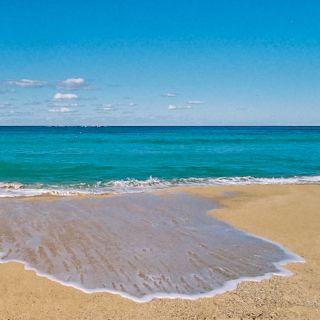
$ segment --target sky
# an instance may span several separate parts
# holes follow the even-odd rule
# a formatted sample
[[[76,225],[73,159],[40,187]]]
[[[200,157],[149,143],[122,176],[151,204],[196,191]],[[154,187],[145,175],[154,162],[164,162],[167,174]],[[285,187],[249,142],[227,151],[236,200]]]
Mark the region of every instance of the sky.
[[[258,0],[227,1],[203,0],[167,0],[157,1],[137,0],[45,1],[12,0],[0,2],[0,125],[320,125],[320,1]]]

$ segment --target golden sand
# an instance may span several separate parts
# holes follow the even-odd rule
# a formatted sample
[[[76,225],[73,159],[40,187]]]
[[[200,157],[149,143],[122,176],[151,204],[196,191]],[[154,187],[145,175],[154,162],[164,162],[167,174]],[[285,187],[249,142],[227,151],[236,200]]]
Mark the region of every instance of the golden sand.
[[[148,303],[139,304],[112,294],[86,294],[72,288],[67,287],[38,276],[34,272],[24,270],[23,265],[14,263],[0,265],[0,319],[316,319],[320,319],[320,185],[255,186],[250,186],[186,188],[182,190],[217,199],[224,207],[218,210],[214,210],[211,214],[241,229],[277,242],[306,259],[306,263],[287,266],[295,275],[291,277],[277,277],[259,282],[242,282],[235,291],[208,298],[200,299],[195,301],[183,300],[164,300],[158,299]],[[235,197],[226,197],[222,194],[226,191],[236,191]]]

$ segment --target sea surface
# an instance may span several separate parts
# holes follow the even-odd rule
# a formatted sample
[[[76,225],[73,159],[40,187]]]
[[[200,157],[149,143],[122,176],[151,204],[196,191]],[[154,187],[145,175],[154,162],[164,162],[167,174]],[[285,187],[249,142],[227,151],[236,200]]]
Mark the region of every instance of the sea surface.
[[[57,194],[127,192],[137,192],[153,189],[184,185],[242,184],[255,183],[320,183],[320,127],[0,127],[0,196],[35,195],[46,193]]]
[[[86,292],[111,292],[141,302],[160,297],[193,299],[210,296],[233,289],[243,280],[261,280],[275,275],[289,275],[283,265],[289,262],[303,262],[302,258],[275,243],[244,232],[209,216],[207,212],[220,206],[214,200],[172,190],[160,192],[143,192],[184,185],[251,184],[320,183],[320,127],[0,127],[0,264],[16,260],[41,275],[65,285],[72,286]],[[110,194],[114,196],[58,197],[62,195],[89,194]],[[31,197],[50,193],[56,197]],[[236,195],[229,193],[223,196],[231,197]]]

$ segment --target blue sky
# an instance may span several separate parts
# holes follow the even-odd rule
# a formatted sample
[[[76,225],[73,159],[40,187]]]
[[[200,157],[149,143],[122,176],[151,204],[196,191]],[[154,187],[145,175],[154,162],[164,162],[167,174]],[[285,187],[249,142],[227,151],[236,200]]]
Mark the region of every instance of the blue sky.
[[[320,5],[318,1],[213,1],[166,1],[94,1],[12,1],[0,1],[0,125],[295,125],[320,125]]]

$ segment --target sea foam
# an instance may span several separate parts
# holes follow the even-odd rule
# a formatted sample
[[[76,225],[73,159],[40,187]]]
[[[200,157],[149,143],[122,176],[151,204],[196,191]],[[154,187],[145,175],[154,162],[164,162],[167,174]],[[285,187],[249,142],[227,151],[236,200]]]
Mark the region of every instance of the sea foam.
[[[207,178],[195,178],[163,179],[151,177],[145,180],[132,179],[128,178],[123,180],[99,181],[95,183],[79,183],[63,185],[53,184],[44,184],[40,183],[34,184],[24,184],[17,182],[0,182],[0,197],[17,197],[26,196],[28,197],[48,194],[54,196],[94,195],[130,193],[136,193],[176,187],[191,186],[206,186],[229,185],[245,185],[256,184],[263,185],[272,184],[276,185],[287,184],[320,184],[320,176],[301,176],[265,178],[246,176],[242,177],[229,177]]]

